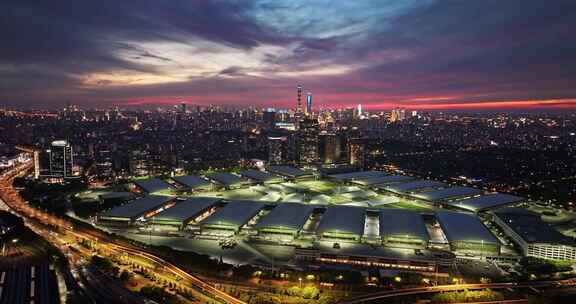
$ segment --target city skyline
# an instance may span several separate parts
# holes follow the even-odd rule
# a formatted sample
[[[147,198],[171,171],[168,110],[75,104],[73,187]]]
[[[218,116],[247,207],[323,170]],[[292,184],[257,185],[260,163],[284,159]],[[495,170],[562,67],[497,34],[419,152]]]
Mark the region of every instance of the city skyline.
[[[365,110],[383,110],[399,107],[420,110],[498,110],[573,109],[576,104],[576,93],[572,87],[576,74],[573,52],[576,44],[569,41],[575,24],[574,3],[570,1],[557,1],[552,4],[541,1],[483,1],[462,3],[447,1],[419,1],[335,2],[263,1],[225,2],[215,1],[158,3],[148,1],[43,3],[7,2],[0,4],[1,35],[11,42],[0,53],[0,104],[10,107],[56,109],[69,102],[85,107],[112,106],[153,106],[178,104],[183,101],[193,105],[227,105],[296,108],[295,86],[301,84],[314,95],[314,108],[354,107],[360,103]]]

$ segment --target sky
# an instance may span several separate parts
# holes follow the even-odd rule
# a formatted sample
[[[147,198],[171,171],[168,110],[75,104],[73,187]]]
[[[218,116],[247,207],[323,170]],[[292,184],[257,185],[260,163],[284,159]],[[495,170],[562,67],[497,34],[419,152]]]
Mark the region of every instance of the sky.
[[[67,0],[1,0],[0,5],[0,106],[53,109],[61,107],[68,102],[86,107],[171,105],[178,103],[277,107],[294,108],[296,101],[296,85],[301,84],[314,95],[314,108],[335,108],[362,104],[365,109],[386,109],[397,107],[412,109],[576,109],[576,1],[570,0],[354,0],[220,0],[107,0],[89,1]]]

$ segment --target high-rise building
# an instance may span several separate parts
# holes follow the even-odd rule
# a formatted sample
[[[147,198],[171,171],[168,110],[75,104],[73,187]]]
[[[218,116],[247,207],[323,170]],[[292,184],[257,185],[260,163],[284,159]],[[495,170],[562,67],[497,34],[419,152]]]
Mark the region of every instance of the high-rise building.
[[[167,167],[161,156],[157,152],[153,153],[148,149],[130,150],[129,157],[129,170],[131,175],[136,176],[157,175],[161,175],[167,171]]]
[[[366,148],[365,141],[360,138],[351,138],[348,143],[348,150],[349,162],[350,164],[364,170],[366,159]]]
[[[396,122],[398,120],[397,113],[396,109],[393,109],[390,113],[390,114],[389,118],[390,122]]]
[[[95,166],[97,175],[101,178],[107,178],[112,177],[113,173],[113,160],[112,147],[107,144],[100,144],[94,147],[94,161],[95,159],[94,166]]]
[[[302,102],[301,97],[302,99],[302,93],[303,87],[302,85],[298,85],[297,88],[297,104],[296,113],[301,113],[302,111]]]
[[[179,108],[179,112],[183,114],[185,114],[187,111],[187,104],[185,102],[181,102]]]
[[[341,147],[340,138],[337,134],[333,133],[324,133],[320,135],[320,146],[319,151],[322,162],[326,164],[331,164],[335,163],[339,161],[341,157]]]
[[[40,171],[40,175],[48,177],[59,178],[74,178],[73,169],[74,163],[72,147],[68,141],[64,140],[58,140],[52,142],[49,149],[45,150],[45,156],[41,164],[42,169]]]
[[[317,162],[319,159],[319,126],[317,120],[308,118],[305,118],[300,121],[300,128],[299,128],[297,141],[298,151],[299,158],[298,159],[301,164],[311,164]]]
[[[284,163],[287,159],[287,151],[286,147],[288,140],[286,136],[272,135],[268,137],[268,158],[269,164],[280,164]]]
[[[40,165],[40,153],[38,150],[34,150],[33,154],[34,170],[34,178],[37,179],[39,178],[41,170]]]
[[[307,93],[306,102],[306,107],[305,114],[307,115],[311,115],[312,113],[312,93],[310,92]]]
[[[398,109],[399,113],[398,114],[398,120],[401,121],[405,120],[406,118],[406,113],[405,109]]]
[[[274,127],[276,118],[276,110],[273,108],[267,108],[263,113],[263,121],[266,126],[270,127]]]
[[[393,122],[402,121],[406,119],[406,113],[405,109],[400,108],[396,108],[392,110],[390,114],[390,122]]]

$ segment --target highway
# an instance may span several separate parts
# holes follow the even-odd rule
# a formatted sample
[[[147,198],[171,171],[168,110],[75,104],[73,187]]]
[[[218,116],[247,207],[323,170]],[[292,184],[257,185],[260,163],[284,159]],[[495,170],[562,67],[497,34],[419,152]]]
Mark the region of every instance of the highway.
[[[5,204],[18,214],[28,219],[36,220],[51,227],[64,234],[72,235],[78,238],[92,240],[103,246],[108,250],[112,250],[118,253],[128,253],[131,255],[147,261],[153,265],[160,265],[163,269],[167,270],[175,276],[181,279],[215,298],[231,304],[247,304],[214,287],[213,284],[206,282],[199,278],[186,272],[177,266],[163,259],[134,246],[129,243],[113,238],[94,228],[87,226],[80,226],[67,219],[61,218],[32,207],[20,197],[17,190],[12,187],[12,183],[14,178],[27,172],[33,168],[32,162],[28,162],[3,173],[0,179],[0,195]]]
[[[440,285],[434,286],[399,289],[395,290],[388,290],[364,295],[352,298],[349,298],[339,302],[341,304],[349,304],[368,303],[372,301],[401,296],[413,295],[451,291],[486,289],[506,289],[529,288],[542,288],[549,287],[570,286],[576,283],[574,280],[564,280],[562,281],[539,281],[515,283],[499,283],[477,284]]]

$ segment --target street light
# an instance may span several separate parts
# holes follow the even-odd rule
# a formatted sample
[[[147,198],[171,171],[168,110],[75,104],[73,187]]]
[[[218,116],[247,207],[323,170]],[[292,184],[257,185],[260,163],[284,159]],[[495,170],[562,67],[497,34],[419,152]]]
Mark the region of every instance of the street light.
[[[302,278],[300,277],[298,278],[299,282],[299,288],[302,288]]]

